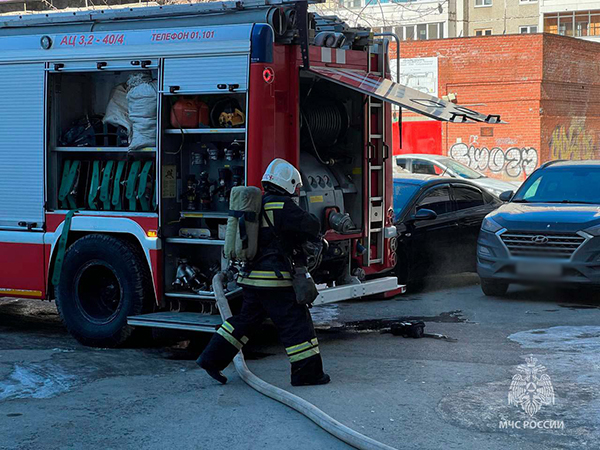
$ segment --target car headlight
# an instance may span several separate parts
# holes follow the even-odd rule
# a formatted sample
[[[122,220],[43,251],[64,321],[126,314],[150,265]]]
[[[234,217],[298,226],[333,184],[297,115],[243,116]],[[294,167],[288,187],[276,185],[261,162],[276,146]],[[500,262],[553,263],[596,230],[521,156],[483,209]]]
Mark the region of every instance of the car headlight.
[[[593,236],[600,236],[600,224],[595,226],[594,226],[587,229],[583,230],[584,232],[589,234]]]
[[[493,220],[493,219],[485,217],[483,221],[481,227],[482,230],[492,233],[495,233],[502,229],[503,227]]]

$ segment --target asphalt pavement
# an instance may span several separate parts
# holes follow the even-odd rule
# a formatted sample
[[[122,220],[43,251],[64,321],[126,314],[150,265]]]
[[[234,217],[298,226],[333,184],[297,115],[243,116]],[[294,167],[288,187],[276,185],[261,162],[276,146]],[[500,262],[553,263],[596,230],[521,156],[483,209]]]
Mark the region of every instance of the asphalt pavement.
[[[542,290],[513,286],[505,298],[489,298],[482,295],[474,275],[432,279],[425,291],[388,300],[355,301],[312,308],[325,366],[333,381],[327,386],[293,388],[289,384],[289,364],[272,328],[266,324],[246,351],[249,368],[263,379],[303,397],[351,428],[399,449],[600,449],[600,355],[600,305],[597,292]],[[0,449],[249,449],[348,448],[299,414],[251,390],[229,367],[226,371],[230,383],[221,387],[193,364],[203,339],[167,336],[126,349],[94,349],[81,346],[65,332],[53,303],[3,298],[0,302]],[[392,324],[409,319],[425,321],[428,338],[414,339],[395,336],[388,332]]]

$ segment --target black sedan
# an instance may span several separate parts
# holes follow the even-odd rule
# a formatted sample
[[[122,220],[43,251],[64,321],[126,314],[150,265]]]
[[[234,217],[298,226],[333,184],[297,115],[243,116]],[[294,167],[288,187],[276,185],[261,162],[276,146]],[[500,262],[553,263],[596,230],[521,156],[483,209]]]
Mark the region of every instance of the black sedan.
[[[398,263],[396,267],[396,273],[401,284],[407,284],[410,289],[415,290],[420,287],[425,276],[463,272],[476,270],[476,255],[477,239],[482,221],[487,214],[499,207],[502,203],[486,191],[468,181],[434,176],[406,174],[394,177],[394,200],[395,222],[398,232]]]

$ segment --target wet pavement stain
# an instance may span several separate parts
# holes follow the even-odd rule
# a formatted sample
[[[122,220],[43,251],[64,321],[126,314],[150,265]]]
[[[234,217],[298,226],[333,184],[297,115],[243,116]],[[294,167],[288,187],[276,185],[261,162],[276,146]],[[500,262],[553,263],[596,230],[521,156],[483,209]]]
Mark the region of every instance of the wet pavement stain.
[[[386,334],[391,333],[392,326],[400,324],[404,322],[424,322],[427,326],[427,323],[458,323],[475,324],[462,315],[461,309],[448,312],[444,312],[436,316],[404,316],[391,318],[375,319],[370,319],[340,323],[336,322],[329,324],[315,324],[315,329],[323,336],[329,335],[335,339],[341,339],[355,337],[363,333],[377,333]],[[456,342],[455,339],[442,335],[425,333],[424,337],[429,337],[446,340],[450,342]]]
[[[394,325],[402,322],[419,321],[427,323],[473,323],[463,316],[461,310],[454,310],[456,311],[445,312],[435,316],[409,316],[393,318],[365,320],[350,322],[348,322],[342,325],[341,329],[355,331],[387,331]]]
[[[600,309],[600,306],[592,305],[571,304],[558,304],[558,306],[563,308],[567,308],[571,310],[586,309]]]

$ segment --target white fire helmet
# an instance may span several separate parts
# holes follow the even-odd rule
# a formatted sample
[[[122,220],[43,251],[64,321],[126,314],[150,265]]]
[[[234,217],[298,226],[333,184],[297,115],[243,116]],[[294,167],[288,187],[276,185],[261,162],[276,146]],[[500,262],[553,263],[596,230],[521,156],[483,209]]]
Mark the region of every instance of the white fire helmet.
[[[285,160],[280,158],[276,158],[270,163],[265,172],[262,179],[263,187],[265,182],[270,183],[282,189],[292,195],[296,192],[297,188],[302,187],[301,174],[294,166]]]

